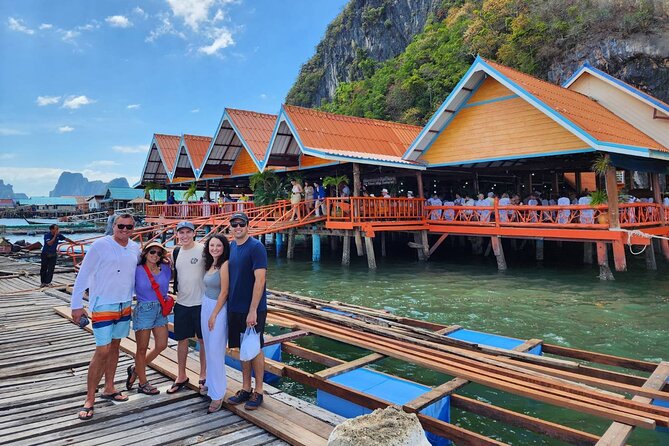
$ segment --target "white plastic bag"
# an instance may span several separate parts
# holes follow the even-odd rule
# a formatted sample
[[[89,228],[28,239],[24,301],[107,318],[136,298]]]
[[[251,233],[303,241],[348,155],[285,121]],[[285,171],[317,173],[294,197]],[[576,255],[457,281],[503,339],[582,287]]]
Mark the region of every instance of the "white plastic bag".
[[[246,331],[241,334],[240,357],[240,361],[250,361],[258,355],[260,351],[260,335],[256,331],[254,327],[247,327]]]

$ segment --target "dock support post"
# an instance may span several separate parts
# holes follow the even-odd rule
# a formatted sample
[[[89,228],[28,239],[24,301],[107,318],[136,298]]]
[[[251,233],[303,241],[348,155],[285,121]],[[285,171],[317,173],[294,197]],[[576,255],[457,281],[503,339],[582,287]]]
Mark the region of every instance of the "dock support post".
[[[414,240],[415,246],[421,245],[421,247],[416,250],[418,255],[418,259],[419,261],[423,261],[427,260],[424,249],[422,246],[421,236],[420,232],[415,232],[414,235]]]
[[[615,270],[619,272],[623,272],[627,270],[626,261],[625,250],[625,246],[622,241],[613,241],[612,245],[613,249],[614,262]]]
[[[291,230],[288,235],[287,251],[286,256],[287,259],[293,259],[294,257],[295,234],[293,230]]]
[[[426,260],[430,259],[429,258],[430,253],[428,235],[428,230],[424,230],[420,232],[422,248],[423,254]]]
[[[356,250],[358,257],[362,257],[364,255],[363,244],[361,234],[359,230],[355,230],[354,234],[355,236],[355,240]]]
[[[376,269],[377,267],[375,257],[373,242],[372,238],[370,237],[365,236],[365,243],[367,255],[368,265],[369,269]]]
[[[650,243],[647,247],[646,245],[645,253],[646,269],[653,271],[657,270],[657,266],[655,252],[655,247],[652,239],[651,238]]]
[[[583,260],[584,264],[592,264],[593,262],[593,257],[592,242],[585,242],[584,244],[584,248],[583,252],[584,252]]]
[[[330,243],[330,247],[333,252],[336,252],[338,247],[338,237],[334,235],[330,235],[329,238]]]
[[[315,262],[320,262],[321,256],[321,242],[320,235],[316,234],[312,234],[312,261]]]
[[[275,248],[276,258],[280,257],[281,252],[283,248],[283,234],[279,233],[275,233]]]
[[[386,251],[386,236],[385,232],[382,232],[381,235],[380,244],[381,242],[381,255],[382,257],[386,257],[387,252]]]
[[[507,265],[505,259],[501,238],[497,236],[491,236],[491,243],[493,251],[496,257],[498,269],[499,271],[503,271],[507,270]]]
[[[596,242],[597,252],[597,256],[600,272],[599,276],[600,280],[614,280],[614,277],[612,273],[608,264],[608,254],[607,247],[606,243],[602,242]]]
[[[350,265],[350,258],[351,238],[347,230],[347,234],[343,236],[343,243],[342,262],[341,260],[342,265],[346,266]]]
[[[545,260],[544,259],[544,240],[542,239],[537,239],[535,245],[535,251],[536,249],[535,255],[536,260],[541,261]]]

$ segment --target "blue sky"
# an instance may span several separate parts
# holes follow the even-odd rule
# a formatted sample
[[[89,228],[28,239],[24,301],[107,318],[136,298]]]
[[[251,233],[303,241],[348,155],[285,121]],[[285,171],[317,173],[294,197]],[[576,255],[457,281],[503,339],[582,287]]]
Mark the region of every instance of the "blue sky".
[[[0,179],[14,185],[14,191],[36,196],[49,194],[62,170],[81,172],[91,180],[107,180],[124,175],[132,184],[139,178],[153,132],[177,134],[188,133],[212,136],[225,106],[276,114],[302,64],[311,57],[327,26],[343,8],[347,0],[154,0],[143,1],[107,0],[0,0]]]

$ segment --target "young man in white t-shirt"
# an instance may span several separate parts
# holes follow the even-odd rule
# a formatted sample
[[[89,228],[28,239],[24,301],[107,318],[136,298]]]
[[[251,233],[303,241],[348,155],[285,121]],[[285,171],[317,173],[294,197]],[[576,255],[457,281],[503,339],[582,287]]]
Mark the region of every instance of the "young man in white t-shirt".
[[[204,246],[194,241],[195,233],[194,225],[190,222],[182,221],[176,225],[177,236],[179,243],[179,251],[174,262],[176,290],[177,297],[174,309],[174,336],[178,343],[177,353],[178,361],[178,374],[174,383],[167,393],[174,393],[182,389],[189,382],[186,373],[186,366],[188,354],[188,340],[195,337],[199,343],[200,349],[199,355],[200,359],[200,393],[206,393],[206,370],[205,347],[202,337],[200,318],[202,299],[204,292],[204,284],[203,280],[205,271],[203,253]]]

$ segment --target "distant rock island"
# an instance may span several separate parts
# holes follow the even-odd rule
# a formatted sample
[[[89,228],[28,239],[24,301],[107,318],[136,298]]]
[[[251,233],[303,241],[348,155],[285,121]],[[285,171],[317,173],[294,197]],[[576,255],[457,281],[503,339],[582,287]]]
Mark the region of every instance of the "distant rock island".
[[[0,199],[26,199],[29,197],[23,193],[14,193],[12,184],[5,184],[1,178],[0,180]]]
[[[68,196],[84,196],[101,195],[105,193],[108,187],[129,187],[127,179],[123,177],[114,179],[107,183],[99,180],[94,181],[90,181],[80,173],[63,172],[59,178],[55,188],[49,194],[50,197]]]

